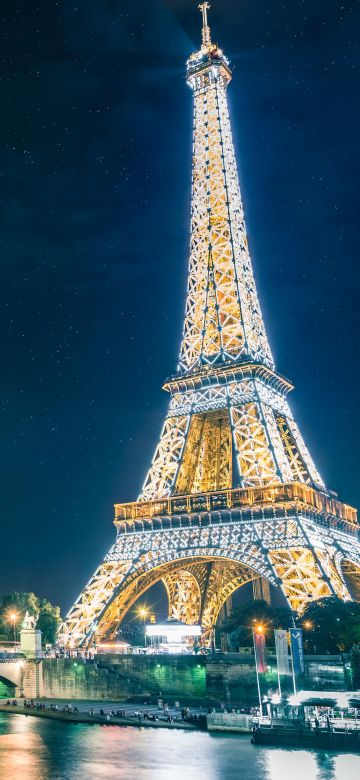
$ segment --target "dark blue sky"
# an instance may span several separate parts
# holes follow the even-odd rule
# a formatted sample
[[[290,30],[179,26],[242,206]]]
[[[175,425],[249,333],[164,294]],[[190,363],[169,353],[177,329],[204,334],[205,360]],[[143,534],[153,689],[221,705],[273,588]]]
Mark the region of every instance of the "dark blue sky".
[[[113,541],[112,503],[137,497],[153,452],[168,402],[160,383],[176,368],[186,285],[190,198],[192,99],[184,80],[185,59],[200,43],[200,18],[194,0],[136,2],[118,0],[39,0],[35,3],[2,0],[2,24],[0,166],[1,216],[1,285],[0,300],[2,444],[1,535],[1,591],[30,589],[68,607]],[[360,18],[358,1],[306,0],[299,2],[214,0],[210,18],[214,36],[235,66],[229,99],[251,250],[264,314],[278,370],[296,383],[293,404],[299,424],[325,481],[347,502],[359,505],[359,256]]]

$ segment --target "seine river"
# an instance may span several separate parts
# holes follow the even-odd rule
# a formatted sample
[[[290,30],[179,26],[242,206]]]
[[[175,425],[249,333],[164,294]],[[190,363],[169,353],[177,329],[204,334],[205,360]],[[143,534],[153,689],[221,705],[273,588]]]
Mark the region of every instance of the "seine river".
[[[248,737],[211,735],[205,733],[129,728],[123,727],[59,723],[20,715],[0,715],[0,780],[112,780],[243,780],[360,780],[360,756],[347,754],[337,755],[314,751],[288,750],[252,746]]]

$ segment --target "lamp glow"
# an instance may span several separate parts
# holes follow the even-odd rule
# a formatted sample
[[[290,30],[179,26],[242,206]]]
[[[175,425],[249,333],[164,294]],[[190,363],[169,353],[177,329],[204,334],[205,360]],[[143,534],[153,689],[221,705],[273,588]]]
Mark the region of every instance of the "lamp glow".
[[[14,637],[14,644],[16,641],[16,624],[20,616],[18,612],[14,610],[10,610],[6,615],[6,620],[12,624]]]

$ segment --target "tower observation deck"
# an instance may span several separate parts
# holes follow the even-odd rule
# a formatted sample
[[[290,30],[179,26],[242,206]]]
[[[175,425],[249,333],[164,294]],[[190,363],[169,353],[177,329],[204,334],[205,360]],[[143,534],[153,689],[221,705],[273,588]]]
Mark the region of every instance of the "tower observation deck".
[[[187,61],[186,80],[193,93],[194,109],[190,252],[184,324],[177,373],[163,384],[170,397],[168,411],[153,459],[137,501],[115,504],[116,541],[70,610],[60,630],[59,641],[68,646],[86,645],[107,636],[114,636],[123,617],[141,595],[156,582],[162,579],[169,598],[169,616],[190,623],[200,622],[208,637],[227,598],[240,586],[262,576],[281,591],[293,611],[301,611],[311,599],[335,595],[343,599],[360,599],[360,546],[356,511],[338,500],[326,486],[313,461],[292,414],[287,397],[293,385],[276,371],[259,303],[249,251],[227,102],[227,89],[232,76],[228,59],[212,38],[208,20],[209,3],[200,3],[202,18],[202,45]]]

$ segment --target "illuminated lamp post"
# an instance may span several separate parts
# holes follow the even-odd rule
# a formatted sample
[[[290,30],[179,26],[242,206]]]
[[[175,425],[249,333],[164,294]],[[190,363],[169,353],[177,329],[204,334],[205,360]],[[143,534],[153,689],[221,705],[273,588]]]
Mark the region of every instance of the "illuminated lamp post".
[[[140,607],[137,613],[139,617],[143,620],[144,634],[144,645],[146,648],[146,628],[145,621],[149,614],[149,610],[145,607]]]
[[[16,644],[16,624],[18,620],[19,616],[19,614],[15,611],[10,611],[7,616],[7,620],[11,623],[13,628],[14,644]]]
[[[253,636],[254,647],[255,659],[256,675],[259,701],[260,717],[261,719],[263,716],[263,712],[261,696],[259,677],[257,657],[256,641],[255,636],[256,634],[258,637],[263,636],[264,630],[262,625],[259,624],[254,627]]]
[[[311,631],[313,628],[313,623],[309,620],[305,620],[303,624],[303,628],[307,631]],[[306,640],[306,648],[308,652],[309,650],[309,640]],[[316,647],[314,644],[314,651],[316,654]]]

